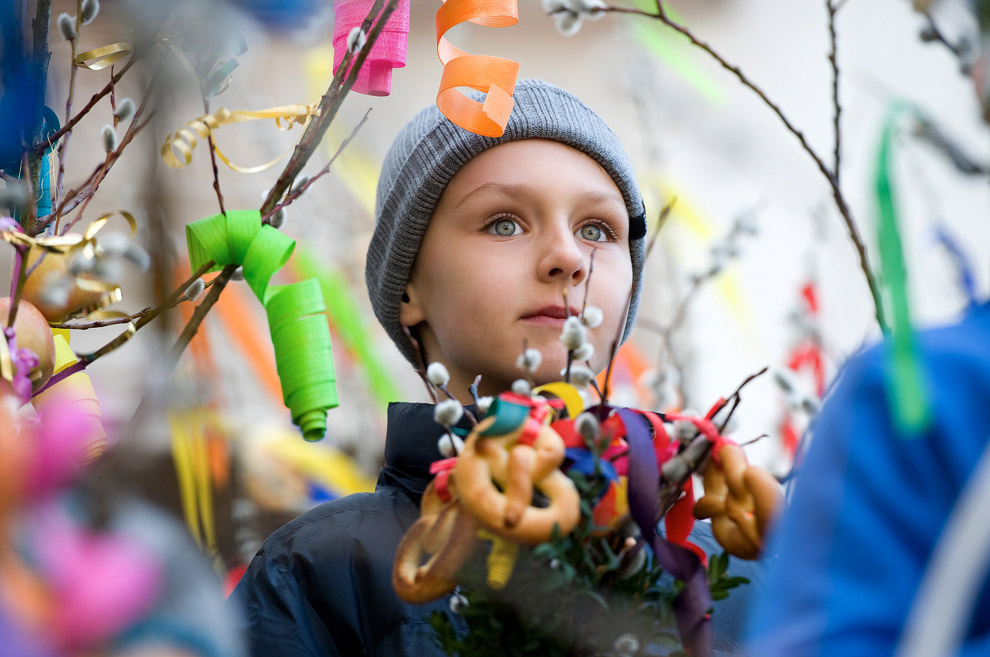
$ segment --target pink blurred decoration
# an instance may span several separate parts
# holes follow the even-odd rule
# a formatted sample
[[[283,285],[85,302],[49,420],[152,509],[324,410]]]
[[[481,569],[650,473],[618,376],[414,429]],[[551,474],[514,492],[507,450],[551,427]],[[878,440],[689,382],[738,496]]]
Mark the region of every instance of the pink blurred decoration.
[[[40,567],[57,601],[53,630],[62,646],[71,651],[96,646],[107,641],[144,616],[154,603],[161,587],[163,572],[158,559],[130,537],[112,533],[99,533],[78,525],[61,509],[47,508],[39,520],[35,543]]]
[[[50,403],[38,416],[37,423],[26,428],[34,434],[25,485],[27,496],[33,499],[42,498],[55,493],[74,481],[82,472],[81,458],[93,432],[93,419],[79,410],[76,406],[70,403]]]
[[[404,67],[406,62],[407,39],[409,30],[410,0],[399,0],[398,5],[373,46],[352,88],[356,92],[374,96],[384,96],[390,94],[392,69]],[[373,0],[334,0],[335,22],[332,40],[334,51],[334,69],[335,74],[347,51],[348,36],[353,28],[361,26],[373,4]]]

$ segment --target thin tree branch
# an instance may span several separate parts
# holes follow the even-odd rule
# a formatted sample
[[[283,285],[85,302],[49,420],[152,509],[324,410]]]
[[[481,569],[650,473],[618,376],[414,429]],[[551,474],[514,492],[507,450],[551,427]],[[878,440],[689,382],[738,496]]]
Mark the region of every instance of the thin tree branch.
[[[318,116],[311,121],[297,144],[289,161],[262,205],[261,214],[267,217],[282,198],[318,146],[347,94],[353,85],[362,66],[373,45],[398,4],[398,0],[376,0],[360,28],[369,36],[364,46],[356,55],[350,52],[346,53],[326,93],[321,99],[318,109]]]
[[[832,71],[833,130],[834,134],[834,141],[833,170],[836,188],[840,185],[841,143],[841,130],[840,125],[841,107],[839,97],[839,81],[840,75],[837,58],[837,34],[835,26],[837,7],[833,4],[833,0],[825,0],[828,17],[830,51],[828,57]]]
[[[143,98],[132,119],[127,131],[116,149],[110,153],[104,163],[100,165],[83,186],[78,190],[71,190],[60,203],[57,209],[49,215],[39,219],[26,231],[31,235],[36,235],[46,228],[52,221],[70,212],[81,203],[85,201],[95,193],[104,178],[127,146],[134,138],[151,120],[153,112],[145,120],[141,122],[142,115],[149,105],[149,100],[156,87],[161,63],[156,67]],[[66,231],[79,220],[78,216],[67,226]]]
[[[78,122],[91,111],[94,106],[113,89],[115,84],[119,81],[135,62],[138,56],[133,53],[128,62],[122,67],[120,71],[113,75],[111,79],[103,89],[93,95],[86,105],[47,140],[38,142],[34,144],[33,149],[36,153],[42,153],[53,143],[71,131]]]
[[[329,172],[331,167],[347,145],[354,139],[360,129],[366,123],[371,111],[370,107],[359,122],[353,129],[349,136],[342,141],[325,166],[302,185],[288,193],[284,200],[262,217],[263,222],[268,222],[271,216],[287,206],[297,199],[312,185],[321,177]]]
[[[775,113],[787,130],[797,138],[802,148],[813,160],[830,185],[835,202],[859,257],[860,267],[866,279],[874,303],[875,315],[881,330],[889,333],[889,328],[885,319],[879,287],[869,263],[866,247],[859,233],[847,203],[839,187],[836,175],[810,145],[802,132],[795,127],[777,105],[736,66],[731,64],[706,43],[702,42],[687,28],[669,18],[664,7],[662,0],[657,0],[655,13],[638,9],[607,6],[602,11],[642,15],[659,21],[685,37],[696,47],[704,51],[738,79],[741,83],[752,91]]]
[[[75,64],[79,31],[81,23],[82,0],[77,0],[75,30],[75,34],[70,41],[70,57],[69,64],[70,70],[69,87],[66,100],[65,121],[67,123],[72,119],[72,102],[74,97],[77,68]],[[59,144],[58,157],[59,163],[56,184],[54,191],[55,198],[59,199],[62,193],[68,142],[71,136],[71,131],[67,131]],[[58,221],[56,216],[56,230]]]
[[[203,275],[215,265],[212,260],[204,264],[185,281],[174,290],[165,303],[153,309],[146,309],[135,314],[134,329],[122,333],[95,352],[78,356],[78,362],[66,368],[52,377],[39,393],[53,386],[71,375],[84,370],[88,365],[118,348],[127,342],[136,332],[149,323],[166,310],[175,306],[183,299],[185,291],[192,282]],[[59,324],[51,326],[56,328],[79,329],[96,328],[96,326],[84,325]],[[131,319],[107,320],[105,325],[129,323]],[[214,284],[219,277],[209,283]]]

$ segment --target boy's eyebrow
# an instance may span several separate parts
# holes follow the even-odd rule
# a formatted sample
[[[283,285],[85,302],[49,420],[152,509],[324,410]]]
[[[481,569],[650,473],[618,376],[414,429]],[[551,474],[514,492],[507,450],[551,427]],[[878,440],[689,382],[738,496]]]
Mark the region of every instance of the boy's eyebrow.
[[[510,197],[516,198],[537,190],[533,187],[524,183],[507,183],[489,182],[481,185],[464,196],[454,208],[459,208],[475,195],[491,191]],[[594,190],[585,190],[578,195],[579,201],[588,203],[601,202],[619,203],[625,210],[625,202],[620,195]]]

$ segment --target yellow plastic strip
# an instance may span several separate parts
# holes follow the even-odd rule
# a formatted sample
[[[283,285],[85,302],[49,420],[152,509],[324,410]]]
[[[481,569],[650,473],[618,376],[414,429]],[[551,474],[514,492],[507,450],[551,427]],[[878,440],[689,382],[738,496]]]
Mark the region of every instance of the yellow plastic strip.
[[[180,420],[175,414],[169,413],[169,423],[172,431],[171,444],[183,514],[192,536],[198,545],[202,548],[203,544],[197,513],[195,477],[191,444],[191,439],[186,429],[187,423]]]
[[[573,419],[584,410],[583,402],[580,395],[575,387],[570,384],[563,382],[553,382],[536,387],[533,391],[534,394],[539,394],[545,392],[552,394],[563,400],[569,417]]]

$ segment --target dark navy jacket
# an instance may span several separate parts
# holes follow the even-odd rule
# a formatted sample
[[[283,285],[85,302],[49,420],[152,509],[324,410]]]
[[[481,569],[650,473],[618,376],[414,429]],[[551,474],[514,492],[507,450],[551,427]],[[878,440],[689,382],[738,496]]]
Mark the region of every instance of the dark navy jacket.
[[[429,464],[441,457],[436,445],[441,430],[432,420],[434,406],[427,404],[395,403],[389,405],[385,453],[386,461],[374,493],[357,494],[329,502],[308,511],[269,536],[230,598],[242,606],[247,625],[247,641],[254,657],[373,657],[438,657],[444,654],[433,642],[429,618],[434,610],[448,610],[448,598],[424,605],[409,605],[398,599],[391,586],[392,561],[400,539],[418,517],[420,496],[430,479]],[[728,599],[717,603],[713,619],[716,655],[741,654],[739,644],[748,591],[752,585],[733,591]],[[699,522],[691,539],[710,552],[720,552],[707,525]],[[752,564],[734,560],[729,571],[752,578],[755,585],[759,570]]]

